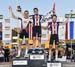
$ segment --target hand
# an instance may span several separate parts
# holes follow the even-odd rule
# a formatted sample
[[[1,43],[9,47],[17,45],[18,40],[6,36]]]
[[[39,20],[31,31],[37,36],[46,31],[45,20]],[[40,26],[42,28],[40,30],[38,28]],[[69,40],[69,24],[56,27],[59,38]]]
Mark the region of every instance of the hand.
[[[9,10],[12,11],[12,7],[10,6],[9,5]]]
[[[65,24],[68,23],[70,18],[71,18],[72,12],[70,12],[68,17],[66,21],[65,20]]]
[[[70,13],[69,16],[70,19],[71,17],[72,13]]]
[[[71,17],[73,10],[71,10],[69,14],[69,18],[71,18]]]

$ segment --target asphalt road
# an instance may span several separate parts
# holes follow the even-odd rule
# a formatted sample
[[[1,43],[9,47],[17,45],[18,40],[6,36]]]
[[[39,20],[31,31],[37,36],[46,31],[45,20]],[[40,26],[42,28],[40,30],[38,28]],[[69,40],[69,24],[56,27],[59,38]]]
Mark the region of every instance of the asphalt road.
[[[0,67],[12,67],[12,63],[7,63],[3,62],[5,63],[0,63]]]
[[[75,67],[75,62],[70,63],[72,62],[65,62],[67,63],[62,63],[62,67]],[[12,64],[10,63],[0,63],[0,67],[12,67]]]

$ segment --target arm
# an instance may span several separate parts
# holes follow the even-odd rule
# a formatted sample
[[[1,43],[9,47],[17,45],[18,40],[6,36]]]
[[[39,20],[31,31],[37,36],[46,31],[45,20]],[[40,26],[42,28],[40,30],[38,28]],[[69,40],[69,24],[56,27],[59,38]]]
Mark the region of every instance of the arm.
[[[71,16],[71,14],[70,12],[69,16],[65,22],[65,24],[68,23]]]
[[[46,24],[45,26],[43,25],[42,24],[42,23],[46,23],[44,19],[44,17],[45,16],[41,15],[41,28],[44,29],[48,29]]]
[[[33,19],[33,15],[29,15],[29,18],[32,19]]]
[[[22,11],[20,13],[24,18],[24,12]]]
[[[9,6],[9,11],[12,17],[16,19],[18,19],[18,17],[14,15],[13,11],[11,6]]]

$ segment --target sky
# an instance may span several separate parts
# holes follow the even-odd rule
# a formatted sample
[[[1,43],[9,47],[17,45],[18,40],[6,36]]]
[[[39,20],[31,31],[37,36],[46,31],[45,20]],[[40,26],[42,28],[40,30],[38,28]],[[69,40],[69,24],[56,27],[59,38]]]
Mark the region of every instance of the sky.
[[[19,14],[16,12],[16,8],[18,4],[21,6],[22,10],[25,11],[23,10],[27,10],[31,13],[29,14],[33,14],[33,8],[37,7],[38,9],[39,7],[39,13],[44,15],[51,10],[52,10],[53,2],[53,0],[4,0],[0,0],[0,14],[4,15],[6,17],[10,17],[9,10],[8,9],[10,4],[12,6],[14,14],[17,15]],[[75,5],[74,7],[75,3],[75,0],[56,0],[56,10],[57,16],[61,16],[64,17],[66,13],[69,13],[71,9],[72,10],[75,12]],[[16,2],[18,1],[18,3]],[[15,22],[14,24],[16,24]]]

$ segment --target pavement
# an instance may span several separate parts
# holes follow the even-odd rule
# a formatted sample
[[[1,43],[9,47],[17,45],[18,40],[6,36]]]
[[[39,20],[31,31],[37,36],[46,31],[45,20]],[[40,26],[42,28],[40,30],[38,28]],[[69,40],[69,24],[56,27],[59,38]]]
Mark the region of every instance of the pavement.
[[[75,67],[75,62],[64,62],[63,64],[62,62],[62,67]],[[12,63],[10,62],[2,62],[4,63],[0,63],[0,67],[12,67]]]
[[[2,62],[4,63],[0,63],[0,67],[12,67],[12,63],[10,62]]]
[[[63,67],[75,67],[75,62],[65,62],[67,63],[63,63],[62,66]]]

